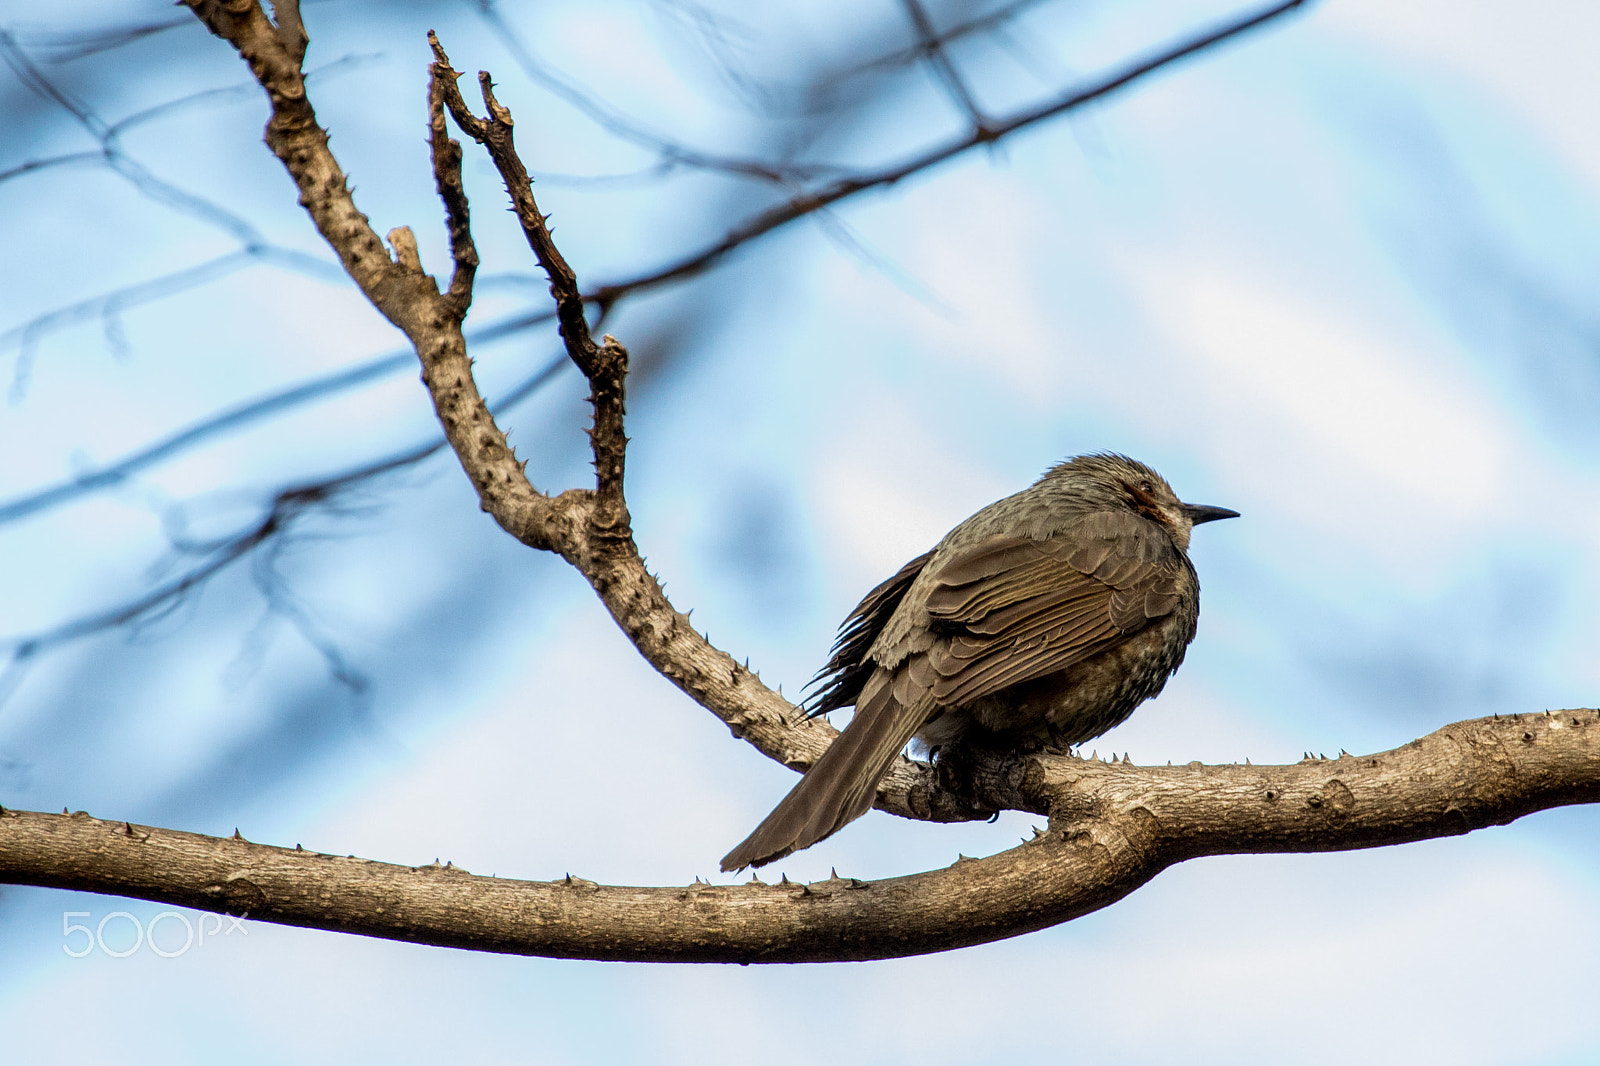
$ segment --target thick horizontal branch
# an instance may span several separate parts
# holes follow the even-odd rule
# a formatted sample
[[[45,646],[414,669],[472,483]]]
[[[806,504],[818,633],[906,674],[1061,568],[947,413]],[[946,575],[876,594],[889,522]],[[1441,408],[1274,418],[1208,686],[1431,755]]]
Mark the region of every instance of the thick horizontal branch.
[[[449,866],[407,867],[68,815],[7,811],[0,818],[0,881],[94,891],[247,916],[257,920],[429,944],[517,954],[608,960],[745,963],[857,960],[914,955],[1000,939],[1070,920],[1117,901],[1175,862],[1203,855],[1329,851],[1380,846],[1459,834],[1551,807],[1600,800],[1600,714],[1586,709],[1460,722],[1388,753],[1279,766],[1137,767],[1042,753],[1018,758],[1018,805],[1051,809],[1050,830],[1020,848],[921,874],[873,882],[838,877],[824,882],[647,888],[604,886],[574,878],[540,883],[476,876]]]

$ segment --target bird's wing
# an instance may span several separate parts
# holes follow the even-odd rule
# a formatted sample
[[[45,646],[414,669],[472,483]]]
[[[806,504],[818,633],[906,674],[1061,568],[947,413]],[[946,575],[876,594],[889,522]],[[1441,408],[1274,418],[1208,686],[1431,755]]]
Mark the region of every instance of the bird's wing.
[[[870,591],[841,625],[831,658],[810,683],[817,690],[806,704],[808,714],[816,716],[856,703],[876,665],[867,654],[934,552],[929,551],[908,562],[893,576]]]
[[[937,572],[925,606],[934,625],[945,636],[929,651],[933,694],[940,705],[957,706],[1015,685],[1060,671],[1106,649],[1173,610],[1181,597],[1183,568],[1177,548],[1162,530],[1137,515],[1101,514],[1071,536],[1042,540],[1006,537],[990,538],[947,560]]]

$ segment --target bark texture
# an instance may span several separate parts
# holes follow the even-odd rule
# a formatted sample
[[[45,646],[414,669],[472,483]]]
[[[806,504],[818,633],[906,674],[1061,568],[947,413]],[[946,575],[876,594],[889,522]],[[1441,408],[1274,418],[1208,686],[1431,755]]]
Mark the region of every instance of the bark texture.
[[[1549,807],[1600,800],[1600,713],[1588,709],[1459,722],[1390,752],[1281,766],[1142,767],[1042,753],[1022,757],[988,785],[993,803],[1050,811],[1050,829],[1029,843],[985,859],[962,859],[944,869],[880,881],[835,878],[824,882],[642,888],[598,885],[575,877],[540,883],[475,876],[451,866],[407,867],[69,815],[8,811],[0,818],[0,880],[111,893],[282,923],[422,943],[518,954],[609,960],[748,963],[878,959],[924,953],[1010,937],[1081,916],[1120,899],[1172,864],[1203,855],[1347,850],[1460,834]]]

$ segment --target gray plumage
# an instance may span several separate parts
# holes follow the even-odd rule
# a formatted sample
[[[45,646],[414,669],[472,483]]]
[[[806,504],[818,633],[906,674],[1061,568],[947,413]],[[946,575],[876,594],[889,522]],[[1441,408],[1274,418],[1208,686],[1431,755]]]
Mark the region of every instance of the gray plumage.
[[[857,712],[842,733],[756,830],[721,861],[723,871],[760,866],[822,840],[871,808],[879,785],[903,747],[914,739],[931,750],[968,742],[1006,748],[1034,734],[1067,744],[1081,743],[1119,724],[1143,701],[1157,694],[1181,662],[1197,628],[1199,584],[1186,553],[1193,524],[1237,515],[1227,509],[1182,503],[1156,471],[1123,455],[1079,456],[1054,467],[1030,488],[983,508],[869,594],[845,621],[811,706],[816,715],[854,704]]]

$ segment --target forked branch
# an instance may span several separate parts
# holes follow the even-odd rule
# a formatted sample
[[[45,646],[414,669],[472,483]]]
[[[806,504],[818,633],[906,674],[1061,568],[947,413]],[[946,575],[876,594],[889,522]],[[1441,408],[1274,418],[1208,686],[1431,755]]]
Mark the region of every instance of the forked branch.
[[[405,334],[416,351],[437,416],[485,511],[522,543],[559,554],[581,572],[644,657],[661,673],[767,755],[800,770],[812,764],[836,733],[825,721],[808,719],[729,655],[709,644],[667,600],[657,580],[647,572],[632,536],[624,489],[626,439],[623,422],[627,352],[612,339],[592,339],[575,275],[554,245],[512,141],[511,113],[495,99],[487,75],[481,78],[488,118],[474,116],[458,92],[455,73],[437,44],[431,75],[429,129],[437,184],[445,206],[456,269],[447,293],[422,270],[414,238],[406,226],[390,231],[393,259],[357,207],[307,97],[298,57],[255,0],[187,0],[210,30],[233,44],[266,90],[271,106],[266,141],[295,180],[308,214],[365,295]],[[526,237],[549,276],[567,352],[591,384],[596,487],[548,495],[531,485],[477,388],[460,325],[470,304],[472,274],[477,264],[460,177],[461,154],[443,131],[446,110],[469,135],[482,140],[502,174]],[[886,784],[881,807],[908,816],[954,819],[987,816],[940,789],[927,768],[904,759]]]
[[[480,87],[488,118],[480,119],[473,114],[458,90],[459,73],[453,70],[436,36],[430,31],[428,40],[436,58],[431,70],[434,129],[442,131],[441,101],[461,129],[485,147],[502,176],[526,240],[549,279],[560,332],[570,358],[590,383],[594,420],[591,437],[596,473],[596,510],[589,527],[594,536],[621,538],[631,534],[623,487],[626,452],[624,387],[627,370],[627,351],[609,334],[598,345],[592,337],[576,275],[557,247],[532,193],[532,182],[514,144],[512,115],[495,97],[489,73],[479,72]],[[455,147],[456,186],[459,190],[459,147]]]

